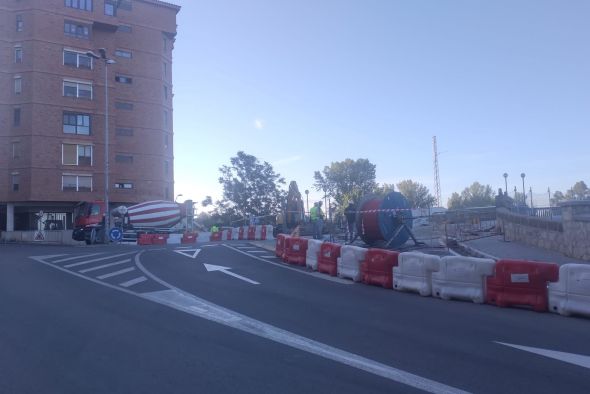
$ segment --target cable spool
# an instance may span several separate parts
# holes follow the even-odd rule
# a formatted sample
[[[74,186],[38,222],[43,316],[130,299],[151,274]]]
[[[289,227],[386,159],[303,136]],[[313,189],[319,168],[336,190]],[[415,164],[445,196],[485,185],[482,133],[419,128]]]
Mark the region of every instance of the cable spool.
[[[398,192],[391,192],[383,198],[373,195],[367,195],[362,198],[358,206],[359,207],[356,216],[356,222],[357,232],[363,241],[370,246],[388,248],[397,248],[403,245],[410,237],[410,233],[404,227],[412,228],[412,213],[408,202],[404,196]]]

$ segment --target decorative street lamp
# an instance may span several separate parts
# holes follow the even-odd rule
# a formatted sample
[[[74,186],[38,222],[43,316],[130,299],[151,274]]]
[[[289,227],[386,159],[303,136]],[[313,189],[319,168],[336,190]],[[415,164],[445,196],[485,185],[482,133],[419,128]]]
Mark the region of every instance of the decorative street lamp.
[[[530,204],[532,210],[533,207],[533,200],[532,185],[529,190],[530,194]]]
[[[507,194],[507,180],[508,174],[506,173],[504,173],[503,176],[505,180],[505,189],[504,189],[506,196]]]
[[[103,60],[105,65],[104,67],[105,89],[105,124],[104,128],[105,132],[104,143],[104,177],[105,183],[104,192],[105,214],[105,220],[104,237],[105,243],[108,243],[108,233],[110,226],[109,195],[109,111],[108,88],[108,66],[116,63],[115,60],[107,58],[105,48],[100,48],[99,50],[100,56],[91,51],[86,52],[86,55],[94,59]]]
[[[309,190],[306,189],[305,191],[306,197],[306,210],[309,215],[309,200],[308,196],[309,194]]]
[[[178,194],[175,198],[174,202],[176,203],[178,198],[183,196],[183,194]]]

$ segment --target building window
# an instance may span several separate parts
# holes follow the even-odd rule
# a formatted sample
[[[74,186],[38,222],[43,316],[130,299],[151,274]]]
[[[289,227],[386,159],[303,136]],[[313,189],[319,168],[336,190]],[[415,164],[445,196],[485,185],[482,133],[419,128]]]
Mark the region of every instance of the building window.
[[[115,183],[114,186],[115,189],[133,189],[133,183]]]
[[[163,62],[163,74],[166,79],[167,76],[167,63],[165,62]]]
[[[105,0],[104,7],[104,11],[105,15],[112,16],[116,16],[117,7],[116,5],[116,1],[114,0]]]
[[[132,27],[129,25],[119,25],[118,27],[118,31],[127,33],[131,33],[132,31]],[[121,8],[120,6],[119,8]]]
[[[166,37],[163,37],[163,50],[166,51],[167,49],[167,44],[168,46],[167,41],[168,41]]]
[[[131,128],[116,128],[116,135],[119,136],[133,136],[134,132],[135,131]]]
[[[63,112],[63,132],[67,134],[90,135],[91,129],[91,118],[90,114],[67,112]]]
[[[164,126],[167,127],[168,125],[168,111],[164,110],[163,114],[164,116],[163,115],[164,121]]]
[[[127,84],[132,84],[132,78],[127,76],[122,76],[118,75],[115,77],[115,81],[120,83]]]
[[[13,126],[15,127],[19,127],[21,123],[21,108],[14,108],[13,111]]]
[[[62,191],[92,191],[92,176],[72,175],[62,175]]]
[[[164,136],[164,147],[167,148],[168,148],[169,144],[169,138],[167,133],[165,133]]]
[[[65,0],[65,6],[71,8],[79,9],[81,10],[92,11],[92,0]]]
[[[166,86],[162,87],[164,88],[164,96],[165,100],[168,100],[168,87]]]
[[[22,77],[18,76],[14,77],[14,92],[16,95],[20,95],[22,92]]]
[[[92,165],[92,146],[90,145],[66,144],[62,144],[62,164],[65,165],[88,166]]]
[[[170,161],[166,160],[164,162],[164,173],[167,175],[169,171],[169,162]]]
[[[71,21],[64,21],[64,33],[69,36],[75,37],[76,38],[89,39],[90,30],[89,26],[79,23]]]
[[[130,0],[119,0],[118,9],[126,10],[127,11],[131,11],[132,9],[132,1]]]
[[[21,46],[15,46],[14,49],[14,62],[17,63],[22,63],[23,61],[23,51]]]
[[[18,32],[22,32],[24,28],[24,25],[23,18],[22,14],[17,14],[16,17],[16,31]]]
[[[12,173],[11,175],[11,179],[12,191],[19,191],[20,179],[19,173]]]
[[[87,99],[92,100],[92,84],[90,83],[71,81],[63,80],[63,96],[67,97],[71,97]]]
[[[116,101],[115,103],[115,107],[118,109],[127,110],[133,110],[134,106],[132,103]]]
[[[133,157],[132,155],[122,154],[117,154],[115,157],[115,161],[118,163],[122,163],[129,164],[133,163]]]
[[[12,159],[17,159],[21,157],[20,142],[12,142]]]
[[[70,50],[64,50],[63,55],[63,64],[71,66],[78,68],[92,69],[92,58],[83,53],[78,52]]]
[[[166,200],[169,200],[170,198],[169,188],[167,187],[165,187],[165,191],[164,195]]]
[[[116,50],[115,51],[115,56],[119,56],[118,57],[131,59],[132,57],[132,52],[125,50],[118,49]]]

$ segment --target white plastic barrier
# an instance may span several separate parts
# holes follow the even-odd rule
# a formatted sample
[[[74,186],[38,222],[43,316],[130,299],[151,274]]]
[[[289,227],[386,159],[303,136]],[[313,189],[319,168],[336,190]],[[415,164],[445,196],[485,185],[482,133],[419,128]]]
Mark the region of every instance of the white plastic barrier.
[[[228,231],[229,231],[228,229],[224,229],[223,231],[222,229],[222,241],[228,240],[227,239]],[[232,237],[233,235],[233,228],[232,230]]]
[[[582,264],[563,264],[559,270],[559,281],[550,283],[548,292],[549,298],[549,310],[565,316],[576,314],[590,316],[590,265]]]
[[[272,225],[266,225],[266,240],[272,240],[274,239],[273,232],[274,230]]]
[[[398,257],[398,266],[393,268],[393,289],[401,291],[413,291],[417,292],[422,296],[430,296],[432,293],[432,274],[439,270],[441,260],[439,256],[426,254],[417,252],[403,252]]]
[[[350,245],[345,245],[341,247],[341,252],[340,256],[337,260],[337,276],[343,278],[349,278],[356,282],[359,282],[361,278],[360,265],[364,259],[368,249]]]
[[[234,227],[232,230],[232,240],[238,240],[239,227]]]
[[[255,228],[255,240],[261,240],[262,238],[262,226],[260,225],[256,225]]]
[[[309,239],[308,242],[308,246],[306,254],[306,267],[310,268],[315,271],[317,271],[318,260],[317,260],[320,249],[322,242],[321,240]]]
[[[169,236],[167,240],[167,244],[181,244],[181,241],[183,234],[179,234],[173,233],[171,234],[169,234]]]
[[[447,300],[452,298],[470,300],[476,303],[483,303],[485,296],[485,276],[489,276],[493,275],[495,266],[495,261],[491,259],[476,258],[457,256],[446,256],[441,259],[439,271],[432,273],[432,291],[434,296]]]

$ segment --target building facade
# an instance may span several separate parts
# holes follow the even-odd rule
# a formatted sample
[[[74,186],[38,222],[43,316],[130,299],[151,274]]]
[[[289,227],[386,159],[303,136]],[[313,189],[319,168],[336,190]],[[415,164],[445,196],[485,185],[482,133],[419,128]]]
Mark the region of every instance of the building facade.
[[[176,16],[181,7],[158,0],[0,0],[0,230],[38,230],[39,226],[38,213],[43,210],[42,221],[52,228],[71,229],[73,209],[78,202],[103,200],[105,188],[105,66],[108,72],[109,198],[112,206],[162,199],[174,199],[172,97],[172,53],[176,32]],[[88,52],[100,54],[101,47],[105,49],[106,57],[116,62],[107,65],[104,59],[95,59]]]

